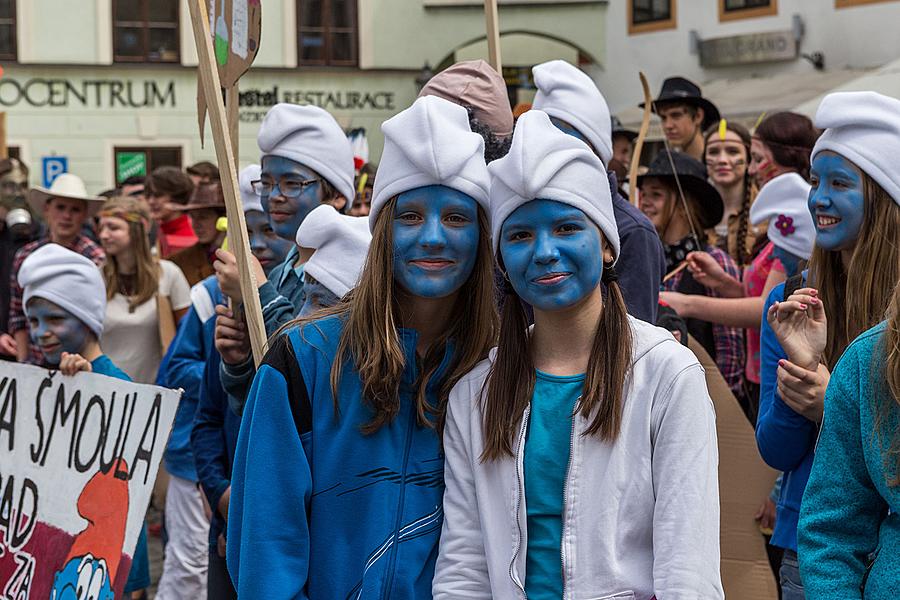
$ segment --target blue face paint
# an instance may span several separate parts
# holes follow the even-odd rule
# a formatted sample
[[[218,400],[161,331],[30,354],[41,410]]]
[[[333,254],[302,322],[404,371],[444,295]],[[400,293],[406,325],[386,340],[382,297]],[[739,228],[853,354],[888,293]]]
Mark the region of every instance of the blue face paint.
[[[855,245],[864,219],[864,205],[863,178],[859,169],[852,163],[840,155],[826,151],[818,154],[812,163],[811,170],[811,189],[808,201],[808,206],[816,225],[816,245],[826,250],[833,251],[849,249]]]
[[[569,123],[561,119],[554,117],[550,117],[550,121],[556,128],[570,136],[574,137],[591,146],[590,143],[584,135]]]
[[[307,215],[323,202],[322,187],[319,182],[304,186],[299,196],[292,198],[285,197],[280,188],[283,182],[297,183],[322,179],[317,173],[295,161],[281,157],[268,155],[262,157],[261,172],[261,181],[276,184],[271,194],[261,194],[261,201],[277,235],[294,243],[297,230]]]
[[[323,284],[309,276],[305,276],[301,298],[302,302],[302,306],[298,316],[303,317],[307,316],[317,310],[335,305],[341,299],[323,285]]]
[[[795,275],[799,272],[800,263],[803,259],[777,246],[773,246],[773,256],[779,260],[784,268],[786,276],[789,278]]]
[[[603,242],[599,229],[581,210],[556,201],[539,199],[528,202],[515,210],[502,225],[499,246],[504,265],[512,286],[521,298],[539,310],[553,311],[571,307],[594,291],[601,281],[603,262]]]
[[[82,353],[90,338],[93,333],[82,321],[67,311],[46,299],[35,297],[30,299],[26,308],[26,313],[29,320],[30,332],[32,343],[39,347],[49,363],[55,365],[59,364],[62,352],[75,353]]]
[[[260,263],[267,276],[274,267],[283,262],[292,245],[289,241],[278,237],[265,214],[255,210],[245,212],[245,218],[251,251]]]
[[[402,193],[397,198],[393,226],[394,280],[411,295],[428,298],[443,298],[459,290],[468,279],[475,266],[479,241],[478,203],[471,197],[451,188],[436,185],[419,188]]]

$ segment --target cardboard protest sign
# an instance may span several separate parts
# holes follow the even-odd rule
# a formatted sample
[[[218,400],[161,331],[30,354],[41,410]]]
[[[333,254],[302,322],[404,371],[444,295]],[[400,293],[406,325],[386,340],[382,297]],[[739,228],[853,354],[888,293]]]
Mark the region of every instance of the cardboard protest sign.
[[[92,373],[79,373],[75,378],[29,365],[1,362],[0,367],[0,597],[19,600],[88,597],[98,600],[121,598],[154,483],[175,414],[181,392],[132,383]]]

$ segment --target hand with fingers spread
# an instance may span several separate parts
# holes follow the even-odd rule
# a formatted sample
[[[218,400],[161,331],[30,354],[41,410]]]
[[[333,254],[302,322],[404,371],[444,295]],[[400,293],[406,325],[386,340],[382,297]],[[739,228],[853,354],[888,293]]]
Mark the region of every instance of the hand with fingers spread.
[[[788,360],[780,360],[777,372],[777,391],[783,402],[795,412],[815,423],[821,423],[824,410],[824,397],[830,378],[830,373],[825,365],[817,364],[815,370],[809,370],[799,366]]]
[[[249,356],[251,348],[246,326],[242,318],[227,307],[219,304],[216,308],[217,319],[215,329],[215,347],[220,354],[223,362],[232,365],[243,363]]]
[[[688,254],[686,260],[688,264],[688,269],[695,281],[713,291],[720,291],[727,290],[732,291],[736,288],[743,294],[742,284],[726,272],[713,256],[706,252],[696,251]]]
[[[59,367],[59,371],[64,375],[73,376],[81,371],[92,372],[92,366],[90,362],[79,354],[73,353],[63,352],[61,356]]]
[[[816,289],[804,288],[796,291],[787,299],[781,302],[776,302],[770,307],[766,316],[768,323],[791,362],[809,371],[815,371],[822,358],[826,346],[827,336],[827,319],[825,309]]]

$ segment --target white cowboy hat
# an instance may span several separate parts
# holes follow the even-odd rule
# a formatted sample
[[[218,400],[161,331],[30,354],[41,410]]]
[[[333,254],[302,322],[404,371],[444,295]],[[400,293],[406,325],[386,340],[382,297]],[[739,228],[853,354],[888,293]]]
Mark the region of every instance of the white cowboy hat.
[[[29,190],[27,201],[29,205],[35,213],[42,214],[47,201],[52,198],[65,198],[86,201],[89,217],[94,215],[101,207],[105,199],[88,195],[83,180],[75,174],[65,173],[57,176],[49,189],[37,186]]]

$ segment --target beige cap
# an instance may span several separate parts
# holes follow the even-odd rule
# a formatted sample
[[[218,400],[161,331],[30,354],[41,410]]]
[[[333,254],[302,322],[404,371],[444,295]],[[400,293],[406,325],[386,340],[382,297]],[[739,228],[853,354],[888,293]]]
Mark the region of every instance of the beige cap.
[[[505,82],[499,73],[483,60],[475,60],[456,63],[431,78],[419,93],[419,97],[434,95],[463,106],[471,106],[477,119],[486,126],[498,137],[507,137],[513,133],[513,117]]]

